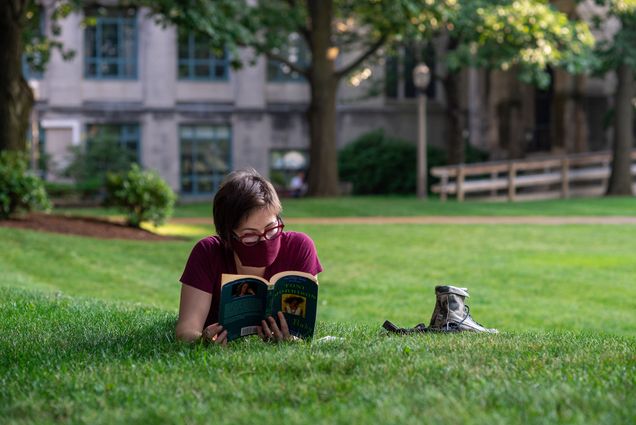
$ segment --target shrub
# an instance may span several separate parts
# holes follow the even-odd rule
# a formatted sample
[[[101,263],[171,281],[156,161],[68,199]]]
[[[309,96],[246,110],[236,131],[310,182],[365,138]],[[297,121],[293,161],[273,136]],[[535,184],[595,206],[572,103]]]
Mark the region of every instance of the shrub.
[[[416,157],[417,147],[412,143],[399,139],[395,139],[386,137],[383,130],[376,130],[363,135],[342,149],[339,154],[339,167],[341,179],[353,183],[353,194],[411,194],[415,192],[416,184]],[[428,146],[428,167],[444,164],[445,156],[442,150],[434,147]]]
[[[25,155],[21,152],[3,151],[0,154],[0,218],[7,218],[19,211],[46,210],[51,208],[42,180],[28,171],[27,160]]]
[[[465,146],[465,163],[476,163],[481,162],[488,161],[490,156],[488,152],[480,149],[474,146],[467,142]]]
[[[43,182],[47,193],[52,199],[70,197],[76,194],[76,190],[75,185],[70,183],[48,182]]]
[[[353,184],[353,194],[415,194],[416,186],[417,148],[415,144],[401,139],[387,137],[382,129],[369,132],[363,135],[343,148],[339,153],[338,163],[341,179]],[[430,192],[434,179],[430,173],[431,168],[448,164],[445,150],[427,144],[428,191]],[[488,159],[488,153],[466,143],[465,154],[466,163],[481,162]]]
[[[119,144],[107,139],[102,139],[98,138],[83,145],[71,147],[70,152],[71,162],[64,171],[64,175],[73,179],[76,185],[76,191],[85,199],[103,198],[106,182],[106,177],[108,173],[118,173],[127,171],[132,163],[130,152]]]
[[[167,218],[171,215],[176,197],[169,185],[154,171],[143,171],[136,163],[127,172],[119,173],[108,173],[106,184],[106,205],[117,207],[126,213],[128,225],[135,227],[140,227],[142,221],[150,221],[157,226],[163,224]]]

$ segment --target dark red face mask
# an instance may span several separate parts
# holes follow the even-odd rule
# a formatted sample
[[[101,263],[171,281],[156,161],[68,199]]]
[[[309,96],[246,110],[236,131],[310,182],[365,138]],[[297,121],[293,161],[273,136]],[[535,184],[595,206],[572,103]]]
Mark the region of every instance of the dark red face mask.
[[[237,255],[242,265],[250,267],[266,267],[272,264],[275,260],[279,252],[281,243],[281,235],[272,240],[267,240],[263,239],[254,245],[248,246],[239,241],[234,238],[231,239],[231,247]]]

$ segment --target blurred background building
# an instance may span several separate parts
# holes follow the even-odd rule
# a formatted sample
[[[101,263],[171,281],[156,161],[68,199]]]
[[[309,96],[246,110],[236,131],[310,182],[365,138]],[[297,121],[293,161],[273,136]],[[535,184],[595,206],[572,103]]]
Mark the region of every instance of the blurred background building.
[[[73,14],[61,21],[63,44],[76,52],[74,59],[65,61],[55,52],[45,73],[39,74],[23,69],[37,97],[33,120],[38,125],[41,153],[48,158],[47,179],[57,180],[69,161],[69,147],[101,140],[124,146],[131,158],[145,167],[157,170],[182,197],[208,196],[228,171],[250,165],[283,187],[295,173],[307,167],[309,138],[305,112],[309,99],[308,85],[288,68],[261,58],[239,70],[232,69],[228,53],[214,51],[206,39],[171,27],[163,28],[141,9],[100,7],[85,10],[85,16],[95,16],[95,26],[83,27],[81,14]],[[491,159],[524,157],[530,155],[607,149],[606,118],[613,81],[572,76],[556,70],[549,88],[542,91],[519,82],[513,73],[467,70],[461,75],[462,111],[466,118],[465,141],[488,152]],[[436,74],[441,71],[444,52],[431,45],[421,49],[405,46],[354,74],[339,89],[337,136],[340,147],[367,132],[381,127],[390,136],[415,141],[417,136],[415,90],[411,75],[417,60],[425,60],[434,71],[428,91],[428,141],[434,146],[443,147],[445,138],[445,99]],[[297,39],[292,38],[284,54],[297,64],[306,60],[306,51]],[[254,56],[243,50],[241,58],[247,61]],[[44,18],[41,30],[50,31]]]

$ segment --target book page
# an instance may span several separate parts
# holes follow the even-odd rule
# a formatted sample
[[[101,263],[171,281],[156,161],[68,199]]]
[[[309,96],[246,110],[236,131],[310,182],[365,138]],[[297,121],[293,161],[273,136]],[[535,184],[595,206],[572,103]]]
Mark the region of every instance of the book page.
[[[249,275],[233,274],[223,273],[221,277],[221,286],[232,282],[241,279],[255,279],[259,280],[268,285],[271,284],[266,280],[258,276],[253,275]]]
[[[257,333],[257,328],[264,317],[268,291],[269,293],[267,282],[263,279],[253,276],[245,276],[233,275],[223,283],[223,274],[219,305],[219,322],[228,333],[227,339],[230,341],[239,337]]]
[[[271,285],[275,285],[278,280],[286,276],[301,276],[305,278],[313,281],[317,284],[318,284],[318,280],[315,276],[305,272],[297,271],[283,271],[285,272],[280,272],[272,276],[270,280],[271,284]]]

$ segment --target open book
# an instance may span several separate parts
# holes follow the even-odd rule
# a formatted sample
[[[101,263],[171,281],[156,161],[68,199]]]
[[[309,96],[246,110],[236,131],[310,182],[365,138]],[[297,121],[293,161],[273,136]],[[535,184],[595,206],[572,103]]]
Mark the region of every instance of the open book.
[[[268,281],[260,277],[248,275],[222,274],[219,310],[219,322],[228,333],[226,340],[230,341],[239,337],[256,334],[257,328],[266,317],[271,315],[277,320],[277,312],[282,311],[288,325],[290,334],[302,338],[312,338],[314,331],[317,310],[318,280],[312,275],[307,273],[294,271],[289,271],[276,274]]]

